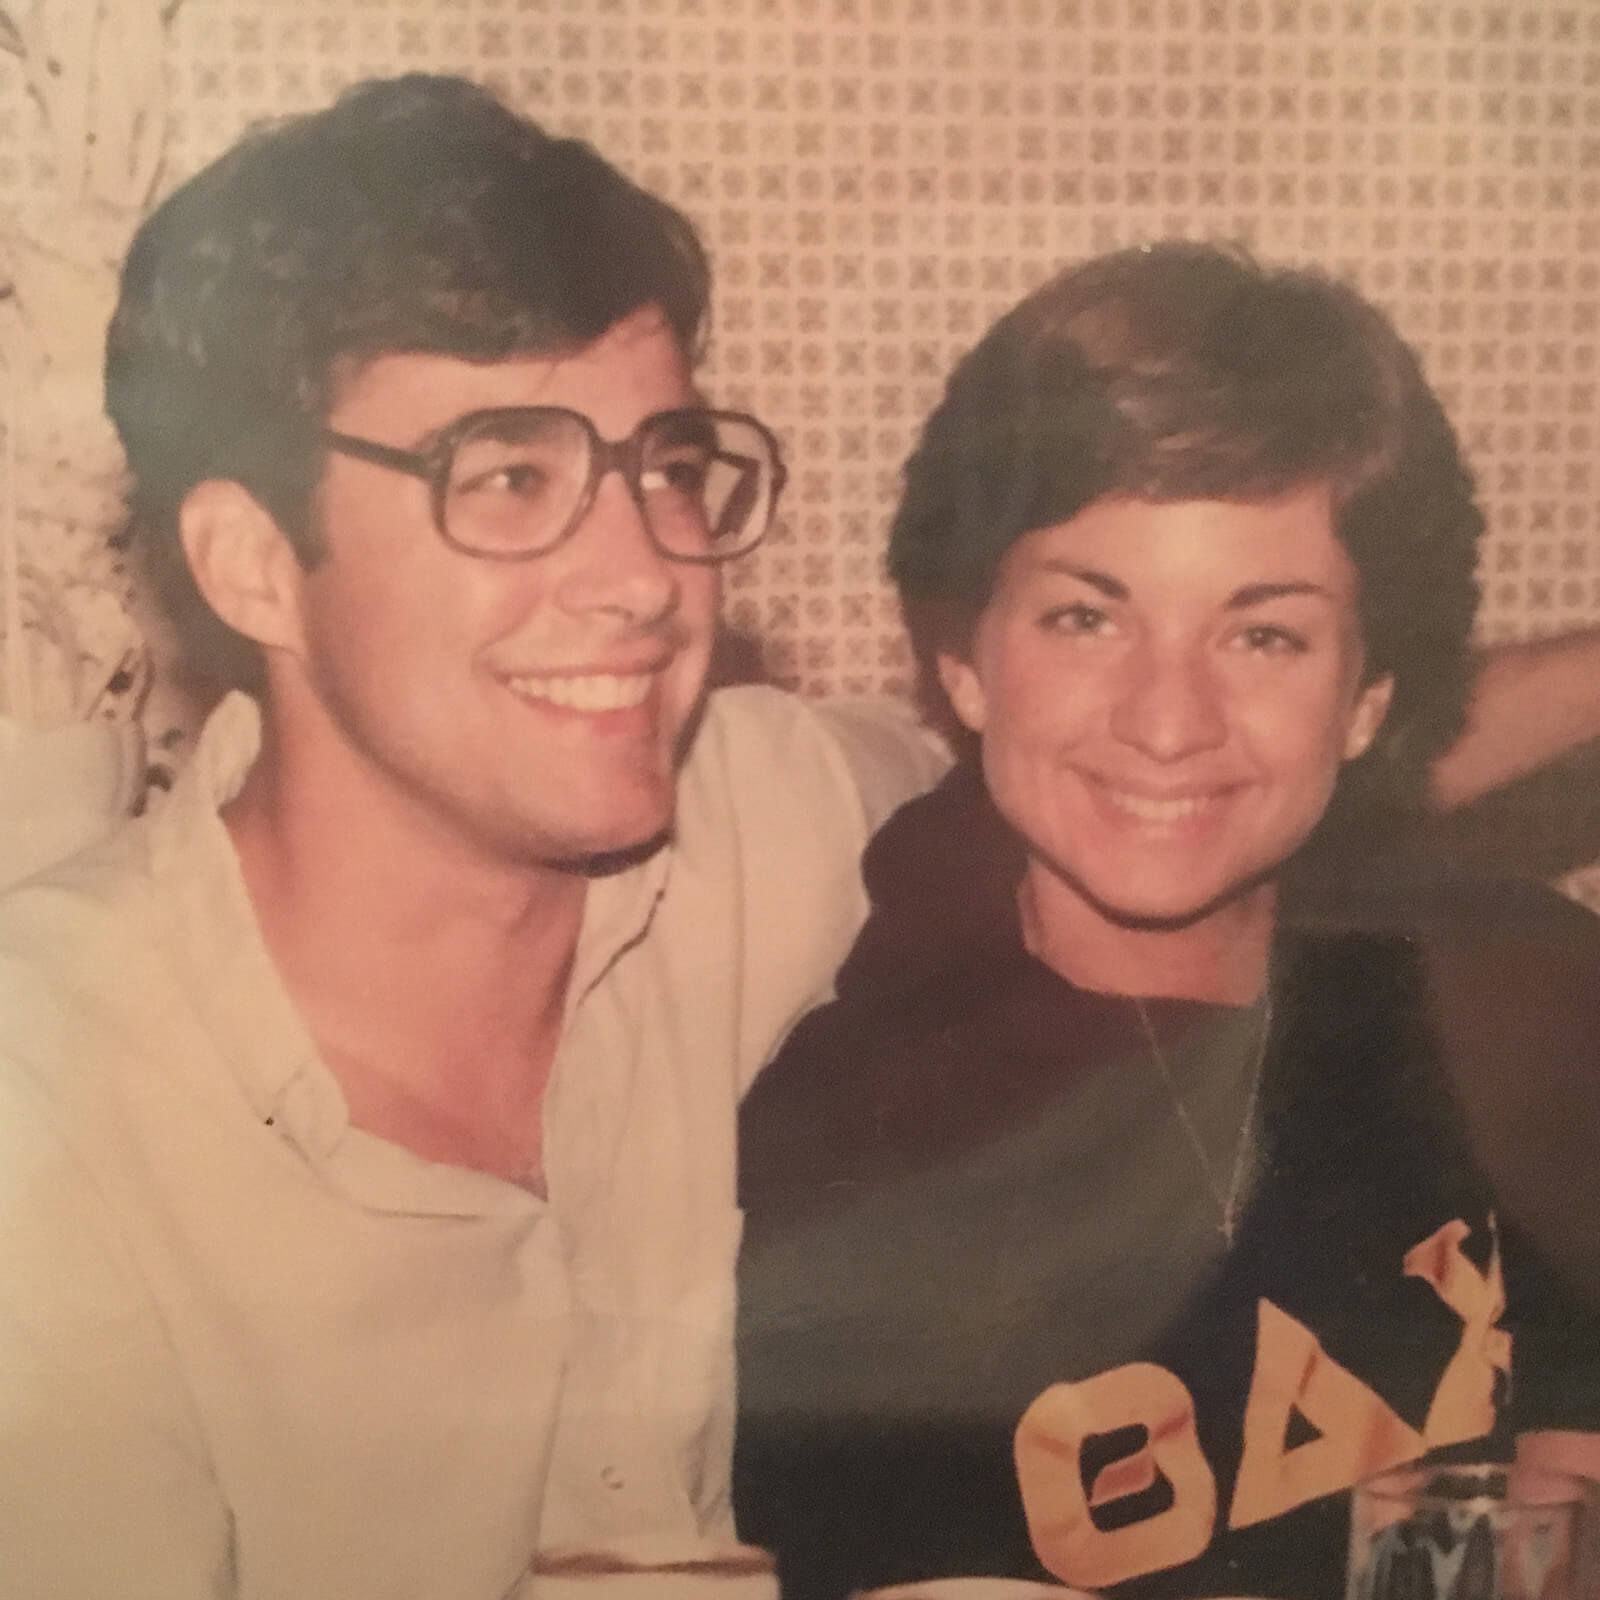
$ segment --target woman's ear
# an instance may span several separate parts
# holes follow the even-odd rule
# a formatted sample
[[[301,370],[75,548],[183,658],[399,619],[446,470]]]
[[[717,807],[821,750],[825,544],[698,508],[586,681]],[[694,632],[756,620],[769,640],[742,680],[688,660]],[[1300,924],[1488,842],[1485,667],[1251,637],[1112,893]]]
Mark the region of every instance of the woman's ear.
[[[1343,756],[1346,761],[1357,759],[1370,748],[1386,717],[1392,699],[1394,684],[1393,675],[1385,674],[1362,687],[1352,708],[1347,726]]]
[[[942,651],[935,656],[936,669],[943,690],[961,723],[972,733],[981,734],[987,721],[987,703],[978,672],[970,662],[957,655]]]
[[[242,484],[229,479],[209,479],[193,487],[180,506],[178,520],[180,538],[194,581],[210,607],[231,628],[265,648],[279,648],[298,653],[303,639],[301,604],[302,565],[289,540],[272,516]]]

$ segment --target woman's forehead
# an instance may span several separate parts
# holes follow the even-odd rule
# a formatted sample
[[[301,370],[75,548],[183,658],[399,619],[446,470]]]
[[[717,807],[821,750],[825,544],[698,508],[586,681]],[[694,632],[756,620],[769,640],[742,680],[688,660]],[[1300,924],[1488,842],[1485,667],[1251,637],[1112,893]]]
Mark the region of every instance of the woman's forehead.
[[[1354,565],[1334,531],[1331,493],[1325,485],[1311,485],[1271,499],[1154,501],[1123,497],[1099,499],[1067,520],[1025,533],[1009,550],[1000,572],[1001,584],[1057,576],[1077,578],[1115,598],[1167,593],[1204,594],[1237,604],[1239,598],[1271,598],[1271,592],[1321,594],[1336,602],[1353,598],[1359,585]]]

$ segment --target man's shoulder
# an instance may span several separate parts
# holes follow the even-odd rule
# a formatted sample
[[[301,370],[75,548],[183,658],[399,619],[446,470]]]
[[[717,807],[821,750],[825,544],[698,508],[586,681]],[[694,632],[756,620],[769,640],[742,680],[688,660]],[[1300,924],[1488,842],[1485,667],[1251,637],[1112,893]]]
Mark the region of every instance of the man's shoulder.
[[[691,763],[704,761],[711,752],[741,755],[748,749],[779,748],[796,738],[814,738],[820,732],[812,703],[794,693],[772,685],[752,684],[715,689],[709,694],[690,754]]]
[[[0,962],[71,973],[100,942],[124,937],[140,941],[145,936],[135,926],[141,922],[148,899],[147,825],[142,817],[125,823],[112,834],[0,893]]]
[[[170,792],[153,791],[140,815],[127,818],[102,837],[0,893],[0,961],[23,964],[92,986],[95,976],[107,984],[117,977],[118,963],[158,942],[158,930],[210,911],[221,918],[235,913],[222,886],[233,866],[217,811],[218,792],[231,784],[230,770],[242,771],[255,756],[259,712],[247,696],[235,694],[216,708]],[[185,899],[181,913],[171,905],[175,895]]]
[[[860,808],[870,832],[897,806],[934,783],[949,763],[944,750],[903,704],[886,697],[860,697],[813,701],[771,686],[751,685],[718,690],[711,695],[684,774],[688,784],[705,783],[714,774],[746,796],[819,804],[831,798]]]
[[[6,1071],[57,1080],[64,1074],[78,1077],[100,1056],[114,1053],[115,1040],[130,1044],[142,1017],[158,1002],[162,981],[159,928],[152,894],[145,821],[136,818],[100,842],[0,894],[0,1060]],[[107,1051],[91,1048],[92,1038],[106,1042]]]
[[[721,939],[741,971],[742,1083],[747,1081],[804,1011],[824,998],[866,910],[859,865],[862,851],[883,816],[931,780],[937,763],[902,712],[862,720],[765,686],[720,690],[711,697],[681,776],[673,835],[672,866],[654,924],[699,968]],[[885,728],[883,749],[873,749],[862,727]]]

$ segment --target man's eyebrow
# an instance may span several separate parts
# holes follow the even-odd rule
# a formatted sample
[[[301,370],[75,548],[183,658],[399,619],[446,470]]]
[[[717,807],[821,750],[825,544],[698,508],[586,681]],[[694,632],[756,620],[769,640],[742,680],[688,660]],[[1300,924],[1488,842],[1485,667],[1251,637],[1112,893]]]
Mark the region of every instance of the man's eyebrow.
[[[445,435],[466,417],[499,411],[513,411],[533,408],[518,406],[501,406],[497,407],[473,407],[442,419],[405,448],[415,455],[428,456],[435,452]]]
[[[1246,609],[1264,603],[1288,597],[1305,595],[1333,600],[1337,598],[1326,586],[1303,580],[1264,582],[1247,585],[1234,592],[1226,603],[1225,609],[1232,610]]]
[[[1129,598],[1130,592],[1127,585],[1110,574],[1058,558],[1047,558],[1039,562],[1039,570],[1071,577],[1084,583],[1109,599],[1123,601]]]
[[[446,419],[433,427],[405,447],[413,454],[425,457],[432,456],[436,451],[445,433],[460,417]]]

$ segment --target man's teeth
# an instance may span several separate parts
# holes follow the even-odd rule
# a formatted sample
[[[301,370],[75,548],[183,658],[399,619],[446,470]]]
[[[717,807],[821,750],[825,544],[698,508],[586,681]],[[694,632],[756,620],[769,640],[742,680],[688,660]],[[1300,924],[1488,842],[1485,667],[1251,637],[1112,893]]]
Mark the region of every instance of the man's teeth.
[[[1141,821],[1159,824],[1176,823],[1195,816],[1211,801],[1209,796],[1201,795],[1159,799],[1109,788],[1107,792],[1115,806]]]
[[[644,673],[627,675],[607,674],[588,674],[571,676],[517,677],[509,680],[510,685],[518,694],[545,701],[560,707],[587,712],[595,712],[627,709],[641,704],[652,687],[653,674]]]

